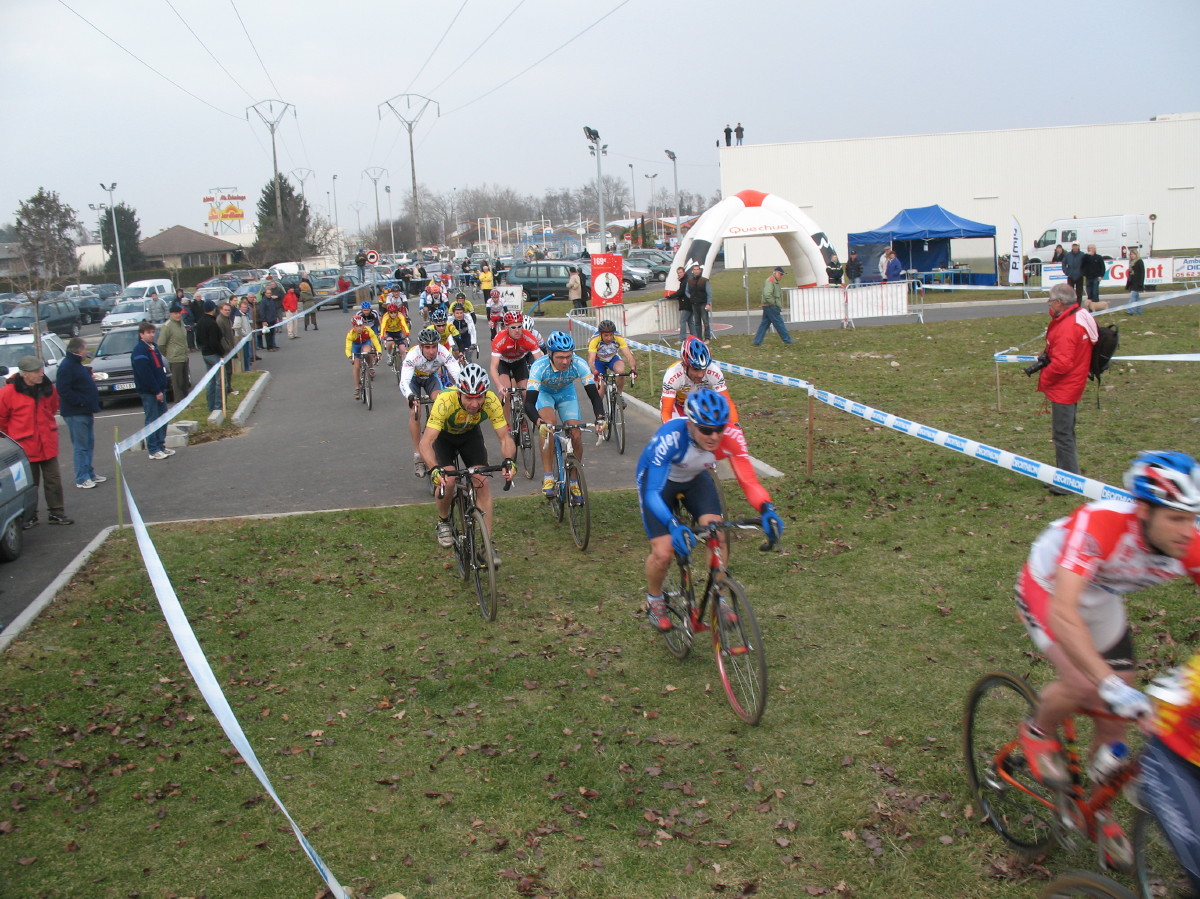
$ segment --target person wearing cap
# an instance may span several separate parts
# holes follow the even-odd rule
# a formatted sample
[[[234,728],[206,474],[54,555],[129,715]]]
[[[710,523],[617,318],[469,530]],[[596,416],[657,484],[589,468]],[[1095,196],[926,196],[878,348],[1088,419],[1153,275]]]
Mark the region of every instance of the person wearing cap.
[[[862,261],[859,257],[856,250],[851,249],[845,268],[845,274],[847,285],[858,285],[862,283],[862,277],[864,269]]]
[[[685,291],[691,309],[692,317],[691,331],[692,335],[703,341],[712,340],[712,334],[709,316],[711,309],[711,287],[708,279],[703,276],[703,267],[700,262],[693,262],[689,273],[685,281]]]
[[[0,430],[20,444],[30,462],[34,486],[41,484],[49,513],[49,524],[69,525],[74,523],[65,513],[62,483],[58,463],[58,430],[55,416],[59,407],[59,399],[53,384],[45,378],[43,363],[34,355],[21,357],[18,362],[18,374],[0,390]],[[39,522],[35,505],[33,517],[24,522],[23,527],[27,529]]]
[[[168,309],[168,321],[161,326],[158,336],[159,348],[170,367],[170,377],[174,401],[178,403],[185,398],[191,389],[187,333],[183,323],[183,305],[177,301],[171,304]]]
[[[84,364],[87,353],[86,341],[81,337],[74,337],[67,343],[67,353],[57,371],[56,382],[60,405],[60,414],[67,425],[73,448],[75,483],[79,489],[91,489],[108,479],[96,474],[93,467],[94,441],[94,416],[101,408],[97,389],[91,369]]]
[[[1077,303],[1082,303],[1084,284],[1083,274],[1084,256],[1077,241],[1071,245],[1071,250],[1064,255],[1061,262],[1063,273],[1067,279],[1067,284],[1074,290]]]
[[[152,322],[144,321],[138,327],[138,342],[130,356],[135,388],[143,405],[146,426],[150,424],[166,413],[167,407],[165,399],[168,380],[165,363],[155,341],[155,327]],[[164,460],[176,452],[165,445],[166,424],[147,434],[145,441],[150,460]]]
[[[762,317],[753,340],[753,346],[760,346],[770,328],[774,327],[784,343],[790,345],[793,341],[784,323],[780,307],[782,299],[782,290],[780,285],[785,273],[783,267],[776,267],[763,285],[761,296]]]
[[[203,310],[197,325],[197,341],[206,369],[211,369],[220,365],[223,355],[221,330],[215,318],[216,306],[211,300],[205,300]],[[211,413],[221,408],[219,391],[220,389],[217,377],[213,377],[208,383],[206,393],[208,412]]]

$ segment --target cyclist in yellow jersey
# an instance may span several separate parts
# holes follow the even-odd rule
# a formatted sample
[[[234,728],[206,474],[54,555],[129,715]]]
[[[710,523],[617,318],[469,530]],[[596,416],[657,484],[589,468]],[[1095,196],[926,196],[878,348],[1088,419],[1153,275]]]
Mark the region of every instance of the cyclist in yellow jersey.
[[[489,389],[487,373],[475,363],[463,368],[456,387],[441,391],[432,405],[419,445],[420,453],[436,484],[445,483],[445,489],[436,500],[438,515],[436,531],[439,544],[445,548],[453,545],[449,517],[453,496],[454,479],[443,471],[447,467],[467,467],[488,465],[487,453],[480,425],[485,415],[495,428],[505,462],[504,478],[510,482],[515,472],[515,445],[508,432],[503,408],[496,394]],[[493,502],[488,477],[479,474],[475,479],[477,503],[484,514],[489,532],[494,534],[492,523]],[[493,548],[494,564],[499,567],[499,557]]]
[[[460,333],[454,325],[449,323],[447,312],[445,308],[436,308],[431,312],[429,326],[438,334],[438,343],[450,350],[454,350],[453,340]]]
[[[354,395],[356,400],[360,399],[359,382],[363,357],[367,356],[369,364],[373,365],[377,355],[382,353],[382,347],[374,331],[363,319],[361,315],[354,315],[352,325],[347,334],[345,345],[345,355],[352,361],[355,390]]]
[[[397,343],[402,347],[407,345],[410,328],[406,317],[398,304],[394,302],[389,302],[380,324],[380,331],[384,339],[384,346],[390,353]]]
[[[617,389],[619,394],[623,394],[627,372],[636,379],[636,363],[625,338],[617,334],[615,324],[610,320],[603,320],[598,327],[598,333],[590,339],[587,349],[587,364],[595,372],[598,381],[602,381],[607,371],[611,370],[617,374]],[[622,407],[626,401],[621,397]]]

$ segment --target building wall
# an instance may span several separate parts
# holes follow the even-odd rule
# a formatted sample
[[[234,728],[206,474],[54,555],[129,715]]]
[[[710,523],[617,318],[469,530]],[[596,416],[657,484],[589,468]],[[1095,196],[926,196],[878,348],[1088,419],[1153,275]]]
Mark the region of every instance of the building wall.
[[[1200,247],[1200,112],[1141,122],[983,132],[970,132],[742,146],[720,149],[722,194],[728,196],[748,188],[777,194],[797,204],[822,228],[844,261],[848,233],[879,228],[903,208],[938,204],[961,216],[996,226],[1000,245],[1007,241],[1010,216],[1017,215],[1028,247],[1053,219],[1131,213],[1157,214],[1154,241],[1157,251]],[[727,266],[740,265],[744,243],[751,267],[787,262],[774,239],[726,242]],[[978,257],[985,246],[979,240],[951,246],[957,258]]]

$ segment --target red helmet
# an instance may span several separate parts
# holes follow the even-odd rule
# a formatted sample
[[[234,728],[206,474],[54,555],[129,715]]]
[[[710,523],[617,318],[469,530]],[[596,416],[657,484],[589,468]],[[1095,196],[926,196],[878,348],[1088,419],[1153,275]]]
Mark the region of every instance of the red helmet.
[[[500,293],[498,289],[492,289],[489,294],[490,298],[494,299],[498,299],[500,297]]]
[[[516,325],[523,325],[523,317],[521,313],[514,311],[506,311],[503,316],[503,323],[505,326]]]
[[[386,311],[393,314],[399,311],[399,306],[395,303],[388,303],[386,307]]]

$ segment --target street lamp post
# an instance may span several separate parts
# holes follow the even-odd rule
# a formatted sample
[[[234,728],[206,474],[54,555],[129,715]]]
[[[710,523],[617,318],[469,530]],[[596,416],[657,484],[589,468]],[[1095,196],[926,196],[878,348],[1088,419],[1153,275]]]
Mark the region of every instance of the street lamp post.
[[[631,218],[636,217],[637,212],[636,193],[636,184],[634,168],[633,164],[629,162],[628,166],[630,170],[631,184]]]
[[[121,254],[113,194],[118,183],[114,182],[110,185],[100,184],[101,188],[109,194],[109,210],[111,217],[114,244],[118,263],[119,273],[119,278],[123,291],[125,287],[125,279],[123,269],[123,263]]]
[[[680,196],[679,192],[677,172],[677,158],[675,153],[669,149],[664,151],[672,164],[673,168],[674,188],[676,202],[675,209],[675,235],[678,240],[681,229]]]
[[[607,154],[607,145],[602,145],[599,133],[594,129],[588,126],[584,126],[585,137],[588,141],[590,154],[596,159],[597,167],[597,177],[596,181],[601,247],[601,252],[607,252],[607,238],[603,199],[601,165],[601,157]]]
[[[389,213],[389,225],[391,248],[392,257],[395,257],[396,253],[394,222],[391,199],[391,189],[390,185],[385,185],[385,192],[387,196],[388,209]]]
[[[644,177],[650,181],[650,198],[649,209],[651,216],[653,222],[654,220],[654,193],[655,179],[658,173],[654,173],[650,174],[644,174]],[[657,239],[658,230],[657,223],[655,222],[654,231]]]
[[[336,189],[337,174],[332,174],[332,181],[333,209],[333,216],[335,228],[335,252],[337,253],[340,267],[343,257],[340,226],[338,219],[338,215]]]

